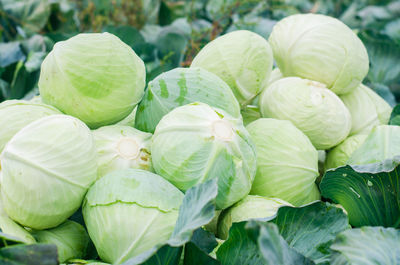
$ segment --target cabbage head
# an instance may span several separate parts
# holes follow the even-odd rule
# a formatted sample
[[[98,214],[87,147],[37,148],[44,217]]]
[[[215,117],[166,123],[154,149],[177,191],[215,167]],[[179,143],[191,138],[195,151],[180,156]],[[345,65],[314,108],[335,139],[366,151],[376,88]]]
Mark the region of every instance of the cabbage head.
[[[285,18],[280,21],[274,26],[271,34],[269,40],[277,65],[282,72],[284,76],[296,76],[324,83],[327,87],[337,94],[344,94],[353,91],[362,81],[367,74],[369,69],[369,61],[367,52],[362,42],[351,29],[338,19],[327,16],[316,14],[297,14]]]
[[[271,197],[279,198],[288,202],[296,206],[302,205],[305,201],[309,201],[318,175],[318,152],[307,137],[289,121],[272,119],[261,118],[251,123],[246,127],[256,147],[257,155],[257,171],[250,194]]]
[[[270,74],[272,70],[273,62],[273,56],[271,48],[267,41],[262,37],[255,33],[245,30],[238,30],[223,35],[208,43],[195,57],[191,65],[193,67],[201,67],[217,75],[221,78],[229,85],[242,107],[249,104],[254,97],[260,93],[265,82],[268,82]]]
[[[275,216],[279,208],[283,206],[291,206],[291,204],[280,199],[276,198],[271,198],[254,195],[248,195],[243,199],[235,204],[231,207],[227,209],[222,212],[218,224],[218,237],[222,239],[227,239],[229,234],[229,230],[234,222],[235,223],[245,221],[252,219],[269,218]]]
[[[354,135],[347,138],[341,143],[337,146],[332,149],[328,152],[327,157],[325,163],[325,170],[335,168],[346,165],[349,158],[355,150],[357,150],[364,142],[368,135],[364,134],[356,134],[358,135]]]
[[[160,75],[150,82],[146,90],[145,95],[138,108],[135,127],[140,130],[153,133],[157,125],[163,116],[177,107],[194,102],[202,102],[214,107],[222,109],[229,113],[231,116],[240,117],[240,107],[235,97],[227,84],[218,76],[203,69],[194,67],[192,68],[177,68],[164,73]]]
[[[24,226],[40,230],[55,227],[61,224],[79,208],[88,189],[96,179],[97,166],[95,145],[90,130],[83,122],[73,117],[65,115],[52,115],[32,122],[19,131],[8,143],[1,154],[2,168],[1,194],[5,212],[14,220]]]
[[[89,237],[86,231],[83,226],[78,223],[73,221],[68,220],[57,227],[46,230],[41,230],[33,231],[32,234],[34,236],[38,243],[51,244],[55,244],[57,247],[58,258],[60,263],[64,263],[70,259],[84,258],[90,241]]]
[[[8,100],[0,103],[0,153],[6,144],[17,132],[30,123],[38,119],[51,115],[58,114],[62,113],[52,106],[40,103],[33,103],[28,101],[20,100]]]
[[[348,161],[348,164],[353,165],[359,165],[375,163],[382,162],[387,159],[390,159],[396,156],[400,156],[400,126],[390,125],[379,125],[372,130],[363,143],[359,148],[352,153]]]
[[[142,169],[151,171],[152,169],[150,151],[150,147],[152,134],[143,132],[129,126],[115,125],[101,127],[93,131],[93,135],[95,141],[98,159],[98,176],[99,178],[112,171],[117,169],[134,168]]]
[[[218,210],[226,208],[248,195],[256,172],[256,155],[254,146],[247,131],[244,127],[241,118],[235,118],[220,110],[201,103],[192,103],[175,109],[163,117],[157,127],[153,137],[151,149],[153,165],[156,172],[184,192],[196,184],[218,177],[218,194],[216,202]]]
[[[153,173],[138,169],[126,169],[111,172],[96,182],[89,190],[83,203],[83,214],[86,226],[99,255],[103,261],[114,264],[119,264],[152,248],[159,244],[165,243],[171,235],[178,217],[178,211],[183,199],[183,193],[163,178]]]
[[[145,67],[143,62],[130,47],[113,34],[105,33],[86,33],[77,35],[65,41],[57,42],[54,46],[52,51],[47,55],[42,64],[39,82],[39,88],[41,96],[44,102],[54,106],[66,114],[74,116],[86,123],[91,128],[95,128],[116,123],[128,116],[139,102],[144,94],[145,80]]]
[[[339,97],[321,83],[297,77],[288,77],[279,80],[270,85],[267,90],[263,92],[259,101],[262,116],[268,118],[274,118],[290,121],[307,136],[318,150],[323,150],[328,149],[338,144],[348,136],[351,128],[351,118],[350,113]]]
[[[349,135],[360,134],[368,134],[371,129],[377,125],[388,124],[392,109],[387,102],[367,86],[360,84],[353,92],[340,96],[341,99],[349,110],[352,118],[352,127]]]

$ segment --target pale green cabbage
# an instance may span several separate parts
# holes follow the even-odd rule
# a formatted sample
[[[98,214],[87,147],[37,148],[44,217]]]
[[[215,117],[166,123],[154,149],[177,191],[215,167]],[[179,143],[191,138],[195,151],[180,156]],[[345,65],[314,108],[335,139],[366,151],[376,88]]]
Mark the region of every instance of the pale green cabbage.
[[[351,117],[349,111],[337,95],[320,83],[297,77],[288,77],[279,80],[270,85],[267,90],[263,92],[259,101],[262,117],[289,120],[308,137],[316,148],[320,150],[328,149],[338,144],[348,136],[351,128]]]
[[[265,82],[268,82],[270,74],[272,70],[273,62],[273,56],[271,48],[267,41],[257,34],[246,30],[240,30],[231,32],[217,38],[206,45],[194,58],[191,67],[201,67],[217,75],[225,81],[230,87],[241,105],[245,107],[256,95],[260,93]]]
[[[44,102],[54,106],[66,114],[79,118],[92,128],[113,124],[128,116],[141,99],[144,93],[145,81],[145,67],[143,62],[129,46],[124,43],[117,37],[108,33],[86,33],[77,35],[65,41],[57,42],[52,50],[46,57],[42,64],[39,82],[39,88],[41,96]]]
[[[363,143],[358,149],[353,152],[348,161],[348,164],[353,165],[371,164],[372,163],[382,162],[387,159],[391,159],[396,156],[400,156],[400,126],[390,125],[379,125],[372,130]]]
[[[325,170],[335,168],[346,165],[349,158],[355,150],[357,150],[364,142],[368,135],[364,134],[357,134],[359,135],[354,135],[349,137],[346,139],[341,143],[328,152],[326,161],[325,162]]]
[[[34,236],[38,243],[51,244],[55,244],[57,247],[57,251],[59,262],[63,263],[73,258],[84,258],[90,241],[89,237],[86,231],[82,225],[73,221],[68,220],[57,227],[51,229],[45,230],[33,231],[32,234]]]
[[[2,168],[1,193],[4,209],[11,218],[24,226],[36,229],[45,229],[55,227],[62,223],[79,208],[88,189],[96,179],[97,166],[95,145],[90,130],[84,123],[73,117],[65,115],[52,115],[32,122],[17,133],[8,143],[1,154]]]
[[[40,103],[35,103],[27,101],[19,100],[8,100],[0,103],[0,153],[6,144],[17,132],[30,123],[38,119],[51,115],[58,114],[62,114],[58,110],[51,106]]]
[[[145,93],[145,95],[138,108],[135,127],[140,130],[153,133],[157,125],[163,116],[172,110],[183,105],[194,102],[202,102],[214,107],[219,108],[224,110],[234,117],[240,117],[240,107],[235,97],[227,84],[220,78],[216,75],[200,68],[193,67],[191,68],[177,68],[164,73],[160,75],[150,82]]]
[[[183,193],[163,178],[153,173],[138,169],[125,169],[111,172],[96,182],[88,191],[83,206],[83,215],[90,236],[102,260],[114,264],[119,264],[152,248],[159,244],[165,243],[171,235],[178,217],[178,210],[183,199]]]
[[[152,134],[143,132],[128,126],[116,125],[109,126],[105,126],[93,131],[93,134],[96,146],[98,157],[98,177],[101,177],[110,172],[118,169],[135,168],[147,170],[151,171],[152,169],[150,151],[150,147]]]
[[[369,69],[369,61],[366,49],[361,41],[351,29],[338,19],[318,14],[297,14],[284,18],[275,25],[269,38],[269,42],[271,46],[277,65],[282,72],[284,76],[296,76],[312,80],[318,81],[327,85],[327,87],[337,94],[343,94],[348,93],[355,89],[361,82],[367,74]]]
[[[368,134],[371,129],[377,125],[383,124],[387,124],[389,120],[392,109],[386,101],[384,100],[371,89],[366,86],[361,84],[353,92],[340,96],[341,99],[349,110],[352,118],[352,127],[349,135],[359,134],[361,133]]]
[[[233,223],[245,221],[252,219],[269,218],[275,216],[279,208],[283,206],[291,206],[291,204],[280,199],[276,198],[271,198],[254,195],[248,195],[243,199],[235,204],[231,207],[223,211],[220,217],[218,225],[218,237],[222,239],[227,239],[229,234],[229,230]]]
[[[158,125],[154,134],[151,149],[153,165],[155,171],[180,189],[184,191],[197,184],[213,178],[218,178],[218,194],[216,202],[218,209],[223,209],[228,207],[243,198],[249,193],[256,169],[255,149],[246,130],[243,125],[241,118],[234,118],[221,110],[213,108],[203,103],[193,103],[175,109],[163,117]]]
[[[318,153],[307,137],[289,121],[262,118],[246,126],[256,147],[257,155],[257,172],[250,194],[263,196],[280,198],[296,206],[302,205],[304,201],[309,200],[314,188],[314,182],[318,176]]]

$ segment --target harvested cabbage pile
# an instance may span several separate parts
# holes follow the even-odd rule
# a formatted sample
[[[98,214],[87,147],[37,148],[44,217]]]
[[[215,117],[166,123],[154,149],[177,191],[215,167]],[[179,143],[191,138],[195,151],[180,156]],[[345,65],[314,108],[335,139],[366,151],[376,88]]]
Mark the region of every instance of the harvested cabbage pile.
[[[185,265],[198,264],[373,264],[400,264],[400,145],[399,108],[394,109],[362,82],[370,68],[367,50],[355,33],[339,20],[322,15],[306,14],[287,17],[276,24],[268,40],[250,31],[240,30],[225,34],[208,43],[195,57],[190,67],[173,69],[145,82],[145,64],[134,50],[110,33],[83,33],[56,44],[42,63],[39,83],[40,97],[31,101],[13,100],[0,103],[0,148],[1,152],[0,219],[1,238],[0,261],[5,257],[19,265],[22,259],[34,262],[28,264],[133,264]]]

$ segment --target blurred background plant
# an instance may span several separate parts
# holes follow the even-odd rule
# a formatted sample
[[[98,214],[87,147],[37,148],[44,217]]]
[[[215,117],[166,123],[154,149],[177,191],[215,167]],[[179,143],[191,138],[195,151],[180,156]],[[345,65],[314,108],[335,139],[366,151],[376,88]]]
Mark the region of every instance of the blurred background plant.
[[[51,49],[55,42],[64,40],[80,32],[100,32],[107,31],[117,35],[126,43],[131,46],[146,64],[148,82],[162,72],[181,66],[189,66],[193,57],[209,41],[226,32],[241,29],[252,30],[267,39],[274,24],[279,20],[289,15],[308,12],[324,14],[337,17],[357,32],[367,48],[371,64],[369,74],[364,82],[375,90],[393,106],[400,98],[400,1],[367,0],[228,0],[0,0],[0,100],[20,98],[30,98],[38,93],[37,84],[42,60]]]

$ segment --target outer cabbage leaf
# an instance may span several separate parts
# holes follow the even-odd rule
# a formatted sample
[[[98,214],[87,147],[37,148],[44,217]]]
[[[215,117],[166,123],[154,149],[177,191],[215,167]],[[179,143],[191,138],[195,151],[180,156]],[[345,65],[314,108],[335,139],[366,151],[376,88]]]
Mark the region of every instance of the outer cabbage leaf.
[[[400,264],[400,231],[392,228],[374,227],[363,227],[358,229],[353,229],[345,231],[339,234],[331,248],[335,252],[333,252],[330,264],[335,265],[366,265],[389,264]]]
[[[300,253],[314,261],[317,265],[329,261],[330,255],[329,247],[335,238],[337,234],[349,228],[348,217],[341,209],[324,202],[316,202],[311,204],[297,208],[286,206],[279,208],[276,218],[271,221],[278,225],[280,233],[290,246]]]
[[[247,222],[234,223],[230,230],[229,237],[219,248],[217,252],[218,261],[219,259],[222,264],[239,265],[245,264],[260,265],[300,265],[313,264],[315,263],[305,257],[289,246],[282,236],[279,234],[278,227],[272,223],[251,221]]]
[[[391,125],[395,125],[400,126],[400,104],[395,107],[394,107],[392,112],[391,115],[389,123]]]
[[[399,191],[400,182],[399,178],[400,174],[400,156],[377,163],[357,166],[345,166],[327,171],[322,179],[320,186],[322,196],[342,205],[348,214],[350,225],[357,227],[368,225],[375,226],[396,227],[400,227],[400,189]]]

